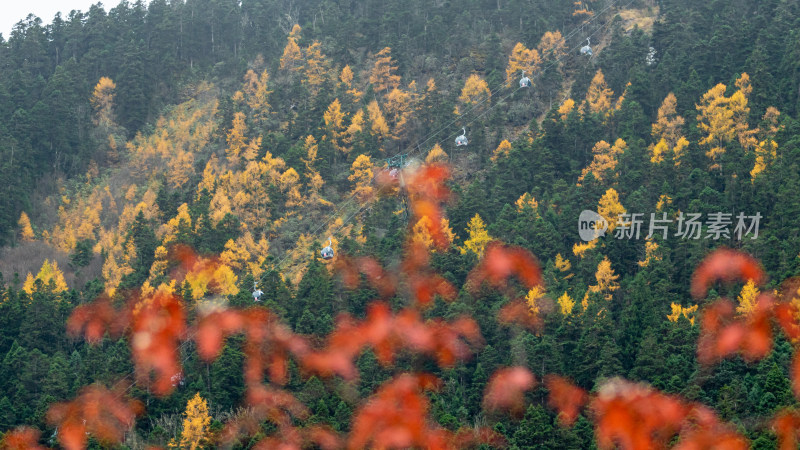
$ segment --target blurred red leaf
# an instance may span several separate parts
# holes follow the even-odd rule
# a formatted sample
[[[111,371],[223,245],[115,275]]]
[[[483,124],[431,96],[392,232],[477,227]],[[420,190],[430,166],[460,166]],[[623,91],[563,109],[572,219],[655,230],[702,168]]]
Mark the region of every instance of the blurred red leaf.
[[[770,294],[760,294],[753,312],[735,317],[734,305],[729,301],[722,298],[705,309],[701,323],[701,333],[697,344],[698,360],[703,364],[708,364],[719,360],[739,351],[746,360],[754,360],[762,358],[770,352],[772,347],[772,330],[770,319],[773,313],[774,303]]]
[[[683,450],[700,450],[713,448],[737,450],[743,450],[749,448],[748,441],[731,427],[721,422],[713,411],[702,405],[694,404],[686,417],[678,444],[672,449]]]
[[[642,449],[665,448],[670,439],[679,431],[689,411],[689,407],[676,397],[669,396],[656,391],[645,385],[633,383],[620,379],[611,379],[601,387],[597,396],[592,402],[590,406],[595,416],[596,436],[599,447],[604,448]]]
[[[524,392],[533,388],[536,382],[535,378],[529,370],[523,367],[511,367],[498,370],[491,376],[486,387],[483,400],[484,407],[489,410],[507,410],[513,415],[518,415],[522,413],[524,409]]]
[[[90,344],[95,344],[101,340],[107,331],[112,337],[119,337],[124,329],[127,325],[129,317],[125,312],[117,311],[111,304],[110,300],[106,297],[101,297],[93,302],[79,306],[73,310],[67,322],[67,331],[72,336],[76,336],[83,335]]]
[[[549,392],[548,405],[558,411],[559,415],[559,419],[562,424],[569,426],[575,421],[580,411],[588,400],[588,396],[584,390],[576,386],[564,378],[556,375],[547,375],[544,379],[544,383]]]
[[[486,247],[483,259],[472,271],[469,276],[472,288],[477,290],[483,282],[488,282],[492,287],[501,288],[506,286],[508,278],[515,274],[527,290],[542,284],[541,269],[535,257],[528,251],[519,247],[509,247],[497,242],[491,242]]]
[[[27,427],[19,427],[6,433],[0,442],[0,448],[10,450],[44,450],[46,447],[39,445],[38,441],[41,434],[38,430]]]
[[[441,442],[440,428],[432,425],[428,419],[429,402],[421,391],[437,386],[438,380],[429,375],[401,374],[380,387],[376,393],[355,413],[347,446],[351,448],[403,448],[412,447],[429,448],[432,442]]]
[[[712,284],[717,281],[733,282],[738,280],[745,281],[751,280],[758,285],[763,283],[766,278],[765,273],[756,259],[745,253],[730,249],[722,248],[714,251],[703,260],[694,272],[691,284],[691,293],[694,298],[703,298]]]
[[[502,307],[498,312],[498,321],[504,324],[517,324],[533,332],[540,332],[543,327],[543,322],[540,316],[532,313],[527,303],[519,299],[515,299]]]
[[[139,401],[123,401],[123,392],[113,392],[101,386],[94,385],[83,388],[77,398],[70,402],[60,403],[51,406],[47,413],[47,422],[59,429],[59,441],[66,449],[81,449],[86,447],[87,437],[86,433],[92,434],[102,442],[109,443],[121,443],[126,431],[134,425],[135,416],[141,413],[143,408]]]
[[[772,422],[772,427],[778,437],[779,450],[796,450],[798,447],[798,434],[800,431],[800,416],[796,411],[787,409],[780,412],[776,415]]]
[[[186,328],[183,301],[175,295],[157,292],[151,296],[140,301],[137,305],[132,320],[131,346],[133,359],[136,366],[138,380],[149,385],[151,371],[155,376],[155,380],[152,384],[153,391],[158,395],[165,395],[171,392],[173,388],[171,376],[182,371],[179,359],[178,349],[179,341],[185,337]]]

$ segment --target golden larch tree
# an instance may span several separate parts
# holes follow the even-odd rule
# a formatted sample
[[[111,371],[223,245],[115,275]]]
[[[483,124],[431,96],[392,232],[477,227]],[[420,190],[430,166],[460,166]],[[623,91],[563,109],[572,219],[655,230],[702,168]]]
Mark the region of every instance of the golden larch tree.
[[[528,291],[526,295],[525,300],[531,314],[535,315],[539,314],[540,310],[539,300],[545,296],[546,292],[543,286],[539,285],[536,285]]]
[[[29,272],[27,278],[23,285],[23,289],[27,294],[32,294],[34,290],[36,280],[39,280],[46,289],[49,289],[50,282],[53,282],[53,293],[59,293],[65,291],[68,289],[63,273],[58,267],[58,263],[54,260],[51,264],[50,260],[45,259],[41,268],[35,277]]]
[[[280,176],[279,185],[281,190],[286,196],[285,206],[288,208],[292,208],[298,206],[303,203],[303,198],[300,192],[300,176],[294,168],[290,167]]]
[[[308,85],[312,95],[316,95],[322,85],[328,76],[330,62],[321,51],[321,44],[315,40],[305,51],[305,63],[304,68],[305,78],[303,81]]]
[[[361,99],[363,92],[357,89],[353,84],[354,75],[352,70],[348,64],[342,70],[339,77],[341,82],[346,88],[346,93],[352,97],[352,101],[356,103]]]
[[[245,74],[243,88],[245,101],[252,111],[252,117],[255,122],[263,127],[271,112],[271,107],[268,100],[269,95],[273,92],[268,89],[269,73],[265,70],[259,75],[251,69]]]
[[[575,101],[570,98],[568,98],[559,106],[558,111],[559,116],[562,121],[565,121],[569,115],[575,108]]]
[[[477,213],[470,221],[466,230],[468,234],[468,239],[464,242],[464,246],[460,250],[463,255],[470,251],[478,256],[482,258],[486,245],[494,239],[489,235],[483,220]]]
[[[368,155],[362,154],[356,158],[351,167],[352,174],[347,179],[354,183],[352,191],[361,202],[369,201],[373,196],[374,190],[372,186],[374,175],[373,171],[374,167],[372,160]]]
[[[598,265],[595,277],[597,284],[589,286],[582,302],[582,306],[585,311],[588,306],[588,298],[591,293],[600,293],[606,301],[611,301],[613,292],[621,288],[617,280],[621,277],[615,273],[608,258],[605,257]]]
[[[590,171],[598,182],[609,181],[617,177],[616,168],[619,156],[622,155],[627,147],[627,143],[619,137],[612,146],[605,141],[600,141],[596,143],[592,150],[593,154],[593,159],[589,166],[584,169],[578,180],[578,186]]]
[[[391,56],[391,47],[385,47],[375,55],[376,60],[370,73],[369,81],[373,86],[375,91],[379,93],[384,93],[399,86],[400,82],[400,76],[396,75],[397,67],[393,62]]]
[[[188,448],[193,450],[201,446],[207,439],[209,431],[209,426],[211,421],[206,400],[202,398],[198,392],[194,397],[188,400],[184,414],[183,429],[181,435],[181,448]]]
[[[475,104],[487,101],[491,96],[491,92],[486,81],[476,74],[472,74],[466,81],[459,97],[460,101],[467,105]]]
[[[504,139],[498,146],[494,151],[492,156],[490,158],[492,162],[497,162],[498,159],[508,157],[510,151],[512,147],[510,142]]]
[[[537,49],[529,49],[523,44],[518,42],[513,49],[508,61],[506,72],[506,81],[509,85],[513,85],[515,81],[520,79],[523,69],[530,78],[539,67],[541,63],[541,58]]]
[[[429,164],[440,163],[445,163],[449,161],[449,157],[445,151],[441,147],[437,142],[432,149],[428,153],[424,161]]]
[[[334,148],[344,153],[349,152],[349,148],[342,145],[341,140],[346,131],[344,124],[345,114],[341,108],[341,104],[337,98],[329,105],[323,116],[326,136]]]
[[[280,70],[300,71],[303,67],[303,53],[297,42],[300,37],[301,27],[296,23],[289,35],[287,44],[284,49],[283,54],[280,59]]]
[[[247,127],[245,121],[246,115],[240,111],[234,114],[231,128],[226,135],[226,140],[227,144],[226,153],[230,161],[235,164],[238,162],[240,154],[246,148],[246,139],[245,134],[247,131]]]
[[[591,82],[586,95],[584,103],[584,110],[591,113],[602,114],[606,114],[612,109],[612,98],[614,93],[607,85],[601,69],[598,69]]]
[[[739,304],[736,309],[737,312],[745,315],[750,313],[756,309],[757,300],[760,293],[753,280],[749,280],[743,287],[737,299]]]
[[[380,139],[390,137],[388,124],[376,100],[372,100],[367,107],[368,113],[371,124],[371,130],[372,134]]]
[[[737,137],[740,144],[746,151],[752,148],[756,143],[752,135],[758,130],[750,130],[747,121],[749,110],[747,97],[752,89],[749,82],[749,76],[744,72],[736,82],[737,89],[730,98],[725,96],[727,87],[723,83],[718,84],[705,93],[696,108],[699,113],[697,117],[698,127],[704,136],[698,143],[707,147],[706,156],[712,160],[711,168],[720,168],[718,158],[725,153],[727,146]]]
[[[105,77],[101,77],[94,89],[91,99],[91,103],[95,113],[93,121],[95,125],[109,128],[113,126],[115,122],[113,111],[113,103],[116,86],[112,79]]]
[[[625,214],[626,210],[620,202],[618,193],[615,189],[609,188],[601,198],[598,204],[598,213],[605,218],[608,223],[608,228],[607,233],[611,233],[617,226],[617,219],[620,214]]]
[[[427,216],[422,216],[416,224],[412,228],[412,241],[415,242],[420,243],[433,252],[437,251],[430,233],[432,226],[431,219]],[[440,223],[440,228],[448,247],[453,240],[455,236],[450,226],[447,218],[442,217]]]
[[[678,321],[681,316],[689,320],[692,325],[694,325],[695,319],[694,314],[698,308],[698,304],[690,307],[684,307],[677,303],[671,302],[671,314],[667,315],[668,320],[674,323]]]
[[[562,315],[567,316],[571,315],[575,304],[575,300],[570,297],[567,292],[564,292],[557,300],[558,305]]]
[[[550,31],[544,33],[537,47],[541,58],[551,61],[559,61],[566,53],[566,43],[560,31],[548,32]]]
[[[774,138],[776,133],[779,131],[778,120],[780,113],[775,107],[769,106],[762,118],[762,126],[760,127],[761,135],[758,143],[755,149],[756,160],[753,168],[750,173],[752,181],[767,168],[768,164],[776,158],[778,145]]]
[[[413,113],[413,97],[411,93],[402,90],[398,88],[394,88],[385,96],[384,108],[388,118],[388,124],[391,128],[393,136],[398,137],[404,132],[408,123]]]
[[[657,121],[652,126],[652,135],[656,144],[651,144],[649,148],[651,152],[651,162],[655,164],[664,161],[664,155],[671,151],[673,160],[675,167],[679,166],[689,143],[687,139],[682,135],[682,128],[685,122],[684,118],[676,113],[677,100],[673,93],[670,92],[659,107]]]
[[[27,214],[23,210],[18,221],[18,225],[20,229],[20,237],[22,241],[27,242],[33,241],[35,239],[35,235],[33,230],[31,224],[30,220]]]

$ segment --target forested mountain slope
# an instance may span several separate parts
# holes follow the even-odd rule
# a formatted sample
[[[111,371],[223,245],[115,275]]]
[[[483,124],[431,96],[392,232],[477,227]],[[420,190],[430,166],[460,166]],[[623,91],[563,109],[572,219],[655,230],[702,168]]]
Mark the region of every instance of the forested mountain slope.
[[[364,437],[370,406],[395,395],[415,398],[428,431],[401,445],[429,445],[441,430],[494,430],[486,445],[526,448],[586,448],[626,442],[603,427],[603,402],[611,392],[631,392],[649,400],[709,406],[721,423],[695,418],[701,431],[758,448],[773,448],[783,427],[770,427],[775,413],[796,404],[789,370],[794,345],[791,325],[800,298],[791,280],[800,272],[798,97],[800,93],[800,6],[791,1],[591,1],[293,2],[209,0],[151,0],[56,17],[51,25],[29,16],[0,45],[0,241],[0,283],[0,432],[26,424],[43,431],[42,444],[85,437],[74,412],[93,401],[116,406],[119,436],[89,427],[93,439],[123,441],[128,447],[177,444],[203,438],[209,447],[231,437],[231,424],[241,426],[238,444],[249,448],[267,436],[321,443],[335,432],[352,445],[375,445],[386,437]],[[556,392],[598,393],[568,427]],[[608,224],[605,237],[582,240],[578,222],[584,210],[596,211]],[[179,415],[207,400],[212,419],[193,433]],[[523,406],[496,400],[497,380],[526,392]],[[712,316],[734,325],[714,352],[697,343],[716,337]],[[749,254],[762,263],[765,276],[742,253],[723,254],[695,271],[712,250],[723,245]],[[498,260],[519,273],[519,283],[497,286]],[[700,438],[673,424],[664,428],[663,444],[681,430],[681,443]],[[140,377],[123,395],[99,388],[133,380],[136,366]],[[439,378],[437,390],[422,395],[430,380],[401,375],[428,372]],[[697,283],[704,276],[733,280],[705,292]],[[400,156],[411,163],[396,180],[389,171]],[[331,261],[316,257],[329,238],[337,256]],[[617,380],[643,381],[671,397]],[[128,396],[143,401],[144,414],[137,407],[117,403]],[[391,339],[372,341],[376,329],[393,330]],[[732,298],[735,308],[728,312],[717,297]],[[638,233],[617,220],[641,221]],[[246,418],[270,419],[250,430]],[[787,334],[768,323],[774,312]],[[470,144],[454,145],[463,128]],[[523,69],[533,86],[519,87]],[[280,402],[281,413],[259,409]],[[580,53],[589,37],[593,55]],[[774,339],[770,353],[756,347]],[[254,285],[264,293],[254,304]],[[371,336],[355,343],[345,336]]]

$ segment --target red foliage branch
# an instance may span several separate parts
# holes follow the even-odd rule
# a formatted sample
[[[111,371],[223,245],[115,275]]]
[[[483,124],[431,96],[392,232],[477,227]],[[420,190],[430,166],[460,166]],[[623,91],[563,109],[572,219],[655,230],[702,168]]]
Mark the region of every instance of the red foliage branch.
[[[135,400],[127,401],[123,400],[123,392],[113,392],[101,386],[93,385],[82,389],[78,397],[69,402],[56,404],[50,407],[47,413],[47,422],[57,427],[59,439],[62,446],[68,449],[80,449],[86,447],[87,439],[87,433],[94,435],[102,442],[111,443],[120,443],[124,437],[125,432],[133,426],[136,415],[140,414],[143,409],[141,403]]]
[[[751,280],[758,285],[762,283],[767,279],[763,269],[757,260],[748,254],[734,250],[723,248],[714,251],[703,260],[694,272],[691,284],[691,293],[694,298],[703,298],[712,284],[717,281],[733,282],[738,280],[745,281]]]

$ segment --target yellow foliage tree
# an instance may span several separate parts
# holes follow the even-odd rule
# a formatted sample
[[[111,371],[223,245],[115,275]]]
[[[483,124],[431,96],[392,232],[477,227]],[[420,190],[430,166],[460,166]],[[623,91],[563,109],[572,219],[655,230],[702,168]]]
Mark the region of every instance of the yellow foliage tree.
[[[431,227],[431,219],[427,216],[423,216],[412,228],[412,241],[423,244],[427,248],[435,252],[436,248],[434,245],[433,239],[429,231]],[[443,217],[440,222],[440,227],[444,236],[447,241],[447,247],[453,240],[455,235],[450,227],[448,219]]]
[[[285,205],[288,209],[299,205],[302,203],[302,196],[299,189],[300,187],[299,182],[300,178],[299,175],[294,168],[290,167],[280,177],[280,190],[286,194],[286,200]]]
[[[752,148],[756,143],[753,134],[758,130],[750,130],[747,121],[749,110],[747,97],[751,91],[748,74],[743,73],[735,83],[739,89],[730,97],[725,97],[726,85],[719,83],[704,94],[699,105],[695,105],[699,113],[697,117],[698,127],[705,135],[698,144],[709,147],[705,154],[712,160],[712,168],[720,168],[717,158],[726,152],[726,145],[731,143],[734,138],[738,138],[740,144],[746,151]]]
[[[540,55],[543,58],[552,61],[558,61],[566,54],[566,43],[560,31],[550,32],[549,31],[544,33],[537,47]]]
[[[449,157],[445,151],[441,147],[437,142],[432,149],[428,153],[424,161],[429,164],[442,163],[446,163],[449,159]]]
[[[246,141],[245,134],[247,131],[247,127],[245,121],[246,115],[241,112],[236,112],[234,116],[231,129],[227,133],[226,138],[227,144],[226,153],[230,161],[235,164],[237,163],[241,152],[246,146]]]
[[[756,159],[754,166],[750,173],[752,181],[767,168],[768,163],[776,158],[778,145],[774,138],[779,129],[778,120],[780,113],[776,108],[771,106],[767,108],[766,112],[762,118],[762,125],[761,130],[763,134],[755,149]]]
[[[389,132],[389,128],[385,118],[376,100],[373,100],[368,104],[367,109],[371,125],[372,134],[380,139],[390,137]]]
[[[741,314],[749,314],[754,311],[757,303],[757,299],[760,293],[753,280],[749,280],[743,287],[738,297],[739,306],[737,306],[736,311]]]
[[[598,69],[591,82],[584,101],[585,108],[588,108],[588,112],[598,114],[607,114],[612,108],[611,100],[614,94],[612,90],[607,85],[601,69]]]
[[[415,96],[398,88],[394,88],[386,95],[385,100],[384,107],[386,111],[388,119],[388,124],[392,130],[392,135],[396,137],[401,135],[405,130],[411,117],[413,112],[412,105]]]
[[[681,134],[681,130],[685,122],[684,118],[676,113],[676,109],[677,99],[671,91],[664,100],[658,111],[658,117],[656,122],[652,126],[652,135],[656,143],[650,145],[651,157],[651,163],[659,163],[664,160],[664,156],[668,151],[672,151],[672,156],[675,166],[679,166],[682,158],[689,143],[687,139]]]
[[[490,157],[491,161],[496,162],[499,158],[503,158],[508,156],[510,151],[512,147],[510,142],[504,139],[498,146],[494,151],[493,155]]]
[[[349,65],[345,65],[340,74],[339,78],[342,84],[347,88],[346,93],[352,96],[354,102],[358,102],[363,94],[363,93],[353,86],[353,82],[354,76],[353,72]]]
[[[32,228],[31,223],[27,214],[23,211],[20,216],[18,223],[20,230],[20,237],[22,241],[27,242],[33,241],[35,238],[34,232]]]
[[[459,97],[460,101],[468,105],[475,104],[487,101],[491,96],[491,91],[489,90],[488,83],[477,74],[473,74],[467,79]]]
[[[688,320],[693,326],[696,318],[692,315],[698,310],[698,304],[690,307],[682,307],[682,305],[673,302],[671,305],[672,314],[667,315],[667,319],[673,322],[677,322],[680,317],[682,316]]]
[[[232,212],[230,199],[223,189],[218,189],[214,194],[209,207],[210,211],[210,216],[214,225],[218,223],[228,214]]]
[[[114,93],[116,86],[112,79],[106,77],[101,77],[94,89],[91,99],[91,103],[93,107],[95,114],[93,121],[95,125],[109,128],[114,125],[113,105]]]
[[[464,242],[464,246],[460,250],[463,255],[469,252],[475,253],[478,257],[482,257],[487,244],[493,240],[488,233],[486,226],[479,214],[476,214],[470,221],[467,229],[468,235],[468,239]]]
[[[575,105],[575,101],[569,98],[559,106],[558,111],[560,117],[562,121],[565,121],[569,115],[574,109]]]
[[[567,292],[564,292],[557,300],[562,315],[567,316],[571,315],[575,304],[575,300],[570,297]]]
[[[304,68],[305,76],[304,82],[308,85],[311,92],[314,96],[318,92],[320,87],[324,82],[328,75],[330,63],[321,50],[321,44],[315,40],[305,51],[305,64]]]
[[[585,311],[588,306],[588,300],[590,293],[600,293],[606,301],[610,301],[612,297],[613,292],[619,289],[620,285],[617,281],[619,278],[612,269],[610,260],[606,257],[598,264],[595,276],[597,283],[596,285],[591,285],[586,293],[582,302],[582,306]]]
[[[386,92],[399,86],[400,82],[400,76],[396,75],[397,68],[394,64],[391,57],[391,47],[385,47],[375,55],[376,60],[370,73],[369,81],[373,86],[375,91],[381,93]]]
[[[647,240],[645,244],[645,259],[637,262],[640,267],[646,267],[653,261],[657,261],[662,259],[660,255],[657,252],[659,246],[655,241],[651,240]]]
[[[29,272],[22,289],[29,294],[32,294],[34,289],[36,280],[40,280],[45,288],[49,289],[50,282],[53,282],[53,293],[59,293],[65,291],[68,289],[63,273],[59,269],[56,261],[51,262],[45,258],[45,260],[37,275],[35,277]]]
[[[373,197],[374,190],[372,186],[372,181],[374,177],[374,166],[371,159],[368,155],[362,154],[356,158],[351,167],[352,174],[347,179],[354,183],[353,192],[362,203],[369,200]]]
[[[573,254],[578,257],[582,259],[585,255],[587,251],[596,248],[598,242],[597,238],[588,242],[582,243],[577,243],[573,245]]]
[[[271,106],[268,101],[268,97],[273,92],[268,89],[269,75],[266,69],[259,75],[250,68],[245,75],[243,89],[244,93],[243,97],[250,108],[252,112],[252,117],[256,123],[263,126],[270,113]]]
[[[301,27],[297,24],[295,24],[288,37],[288,42],[284,49],[283,54],[280,60],[280,69],[283,70],[298,71],[302,69],[303,57],[302,51],[296,41],[300,38]]]
[[[346,116],[344,112],[342,112],[341,105],[337,97],[329,106],[323,115],[326,135],[334,148],[344,153],[348,153],[350,149],[342,145],[341,144],[341,139],[346,131],[343,123]]]
[[[523,193],[518,199],[515,203],[518,212],[523,212],[525,209],[530,208],[534,210],[538,210],[539,205],[537,200],[532,195],[528,193]]]
[[[617,191],[610,187],[601,198],[598,205],[598,213],[605,218],[608,223],[608,234],[616,228],[618,215],[626,213],[625,208],[621,205]]]
[[[596,143],[592,150],[594,154],[593,159],[589,166],[584,169],[578,180],[578,186],[582,181],[590,171],[598,182],[608,181],[612,178],[616,178],[617,174],[615,170],[618,161],[618,157],[623,153],[627,147],[627,143],[619,137],[614,143],[613,147],[605,141],[600,141]]]
[[[198,392],[194,397],[187,402],[184,418],[180,444],[182,448],[188,448],[193,450],[204,444],[207,439],[209,431],[209,426],[211,421],[206,400],[202,398]]]
[[[540,285],[537,285],[529,290],[525,298],[529,311],[532,315],[536,315],[540,313],[539,301],[546,293],[544,288]]]
[[[541,59],[539,53],[536,49],[529,49],[523,44],[518,42],[513,49],[508,61],[506,72],[506,81],[510,86],[521,77],[521,73],[524,69],[525,73],[532,76],[539,67],[541,63]]]

